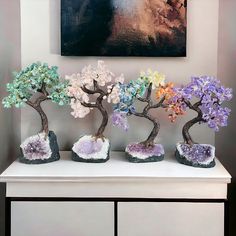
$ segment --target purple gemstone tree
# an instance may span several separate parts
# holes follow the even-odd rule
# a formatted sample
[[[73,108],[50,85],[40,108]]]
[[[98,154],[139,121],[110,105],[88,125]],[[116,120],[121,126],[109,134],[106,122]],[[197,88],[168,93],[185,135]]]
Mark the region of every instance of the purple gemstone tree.
[[[199,77],[193,77],[190,83],[180,88],[175,88],[175,94],[169,101],[169,107],[168,111],[171,111],[170,117],[173,121],[179,115],[188,109],[195,111],[198,115],[186,123],[183,127],[182,132],[184,143],[177,143],[176,157],[178,161],[184,164],[199,167],[213,167],[215,164],[214,157],[215,159],[215,147],[205,144],[197,144],[192,138],[189,132],[190,128],[196,124],[207,123],[208,127],[215,131],[219,131],[219,127],[227,126],[227,120],[230,113],[230,109],[222,106],[223,102],[231,100],[232,96],[232,89],[226,88],[219,83],[221,82],[214,77],[204,76]]]

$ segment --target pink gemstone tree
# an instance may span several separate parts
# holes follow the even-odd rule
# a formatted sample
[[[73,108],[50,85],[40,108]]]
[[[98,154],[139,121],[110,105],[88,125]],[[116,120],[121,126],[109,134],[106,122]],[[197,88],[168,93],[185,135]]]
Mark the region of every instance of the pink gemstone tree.
[[[183,143],[178,143],[176,147],[176,158],[180,163],[197,167],[204,167],[206,168],[215,166],[215,147],[207,144],[197,144],[191,136],[189,131],[191,127],[197,124],[207,123],[208,127],[215,131],[219,131],[219,127],[223,127],[227,126],[227,121],[230,114],[230,109],[222,106],[223,102],[232,100],[232,89],[223,87],[218,79],[214,77],[204,76],[200,77],[193,77],[190,83],[180,88],[175,88],[175,94],[169,101],[169,107],[168,111],[171,111],[170,117],[173,122],[176,119],[178,115],[181,115],[189,109],[197,113],[197,116],[190,120],[183,126],[182,133],[184,141]]]
[[[71,99],[70,105],[73,110],[71,114],[76,118],[83,118],[87,116],[93,109],[97,109],[101,113],[102,117],[102,121],[100,126],[97,131],[94,135],[87,135],[80,138],[74,145],[72,149],[73,153],[73,160],[77,161],[88,162],[106,162],[109,158],[109,153],[110,147],[109,140],[104,137],[104,132],[106,127],[108,123],[108,113],[106,109],[103,105],[104,101],[112,104],[116,104],[120,102],[119,93],[120,89],[119,84],[123,83],[123,75],[116,77],[107,67],[103,61],[98,61],[97,66],[94,67],[90,65],[84,67],[80,73],[71,75],[72,76],[66,76],[66,78],[69,82],[68,89],[68,95]]]

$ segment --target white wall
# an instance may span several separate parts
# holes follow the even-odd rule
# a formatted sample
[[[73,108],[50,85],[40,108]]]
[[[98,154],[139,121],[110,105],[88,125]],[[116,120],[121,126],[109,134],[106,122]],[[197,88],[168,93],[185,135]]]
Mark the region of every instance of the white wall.
[[[187,82],[191,75],[217,75],[217,69],[218,21],[219,0],[188,0],[188,39],[187,52],[188,56],[185,58],[103,58],[108,65],[116,73],[124,73],[127,80],[136,78],[141,69],[151,68],[156,69],[167,75],[168,79],[173,81],[179,84]],[[60,0],[21,0],[22,62],[23,67],[35,61],[45,61],[51,64],[59,66],[61,75],[69,74],[80,70],[85,64],[90,63],[94,64],[98,58],[80,57],[60,57]],[[83,120],[75,120],[70,114],[70,108],[58,108],[57,105],[45,104],[45,108],[49,116],[51,129],[56,131],[61,145],[61,149],[69,149],[81,134],[94,132],[99,122],[100,116],[96,112],[91,114],[89,117]],[[114,150],[119,149],[125,146],[128,142],[146,138],[150,128],[148,121],[143,122],[137,118],[130,118],[132,131],[131,129],[127,135],[115,128],[108,127],[106,135],[111,138]],[[181,134],[181,130],[184,120],[178,122],[174,125],[169,124],[167,120],[167,115],[160,114],[162,127],[159,137],[159,141],[163,143],[168,149],[173,148],[176,141],[182,140]],[[22,110],[22,139],[38,131],[40,123],[37,115],[29,107]],[[195,127],[194,134],[197,140],[206,143],[214,144],[214,133],[210,130],[206,130],[205,127]],[[187,115],[185,119],[190,119]]]

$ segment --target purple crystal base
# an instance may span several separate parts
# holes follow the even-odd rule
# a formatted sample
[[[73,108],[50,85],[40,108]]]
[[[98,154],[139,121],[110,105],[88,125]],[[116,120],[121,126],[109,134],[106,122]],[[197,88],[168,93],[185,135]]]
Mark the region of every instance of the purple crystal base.
[[[101,151],[102,145],[102,140],[96,140],[98,141],[92,140],[84,140],[86,141],[79,142],[77,147],[80,153],[88,155],[93,154],[94,154]]]
[[[86,135],[86,136],[81,137],[74,145],[72,149],[72,160],[82,162],[99,163],[106,162],[109,158],[110,144],[108,139],[100,139],[102,138],[97,139],[94,137],[90,135]]]
[[[139,143],[132,143],[127,146],[125,151],[127,159],[131,162],[139,163],[150,162],[155,162],[162,161],[164,158],[164,149],[162,145],[160,144],[156,144],[152,147],[145,147],[143,144]]]
[[[36,135],[30,137],[25,140],[21,145],[21,154],[22,154],[19,159],[21,163],[30,164],[42,164],[51,162],[56,161],[60,159],[58,143],[57,142],[57,138],[54,132],[53,131],[49,131],[48,136],[47,135],[45,139],[45,133],[40,133]]]
[[[176,146],[176,151],[175,155],[178,161],[183,164],[188,165],[195,167],[209,168],[215,166],[215,160],[214,162],[215,156],[215,147],[211,145],[205,144],[195,144],[192,146],[189,145],[184,143],[178,143]]]

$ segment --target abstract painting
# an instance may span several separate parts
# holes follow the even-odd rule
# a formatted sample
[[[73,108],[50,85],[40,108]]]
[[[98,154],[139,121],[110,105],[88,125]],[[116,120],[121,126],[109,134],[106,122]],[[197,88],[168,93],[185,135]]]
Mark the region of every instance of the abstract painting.
[[[187,0],[61,0],[61,54],[65,56],[129,56],[162,57],[182,57],[186,56],[187,9]]]

